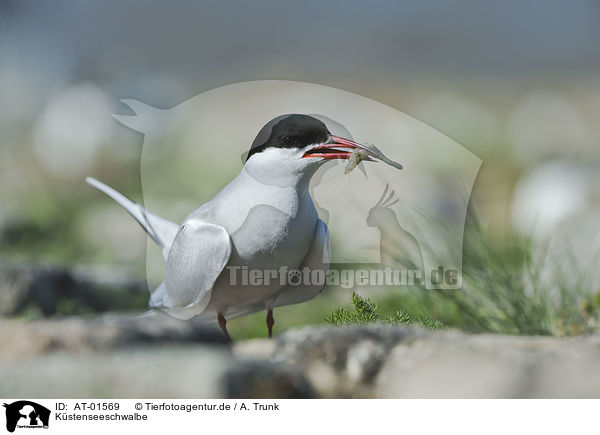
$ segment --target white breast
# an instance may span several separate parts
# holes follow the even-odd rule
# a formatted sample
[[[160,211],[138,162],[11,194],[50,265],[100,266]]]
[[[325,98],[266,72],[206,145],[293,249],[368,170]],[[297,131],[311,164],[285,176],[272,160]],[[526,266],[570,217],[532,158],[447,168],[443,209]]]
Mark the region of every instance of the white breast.
[[[283,266],[292,269],[299,269],[312,244],[315,233],[318,215],[307,189],[298,191],[291,187],[281,187],[260,183],[242,171],[238,177],[234,180],[210,202],[193,214],[194,217],[222,226],[226,229],[232,239],[232,253],[228,266],[246,266],[250,269],[267,270],[278,270]],[[262,286],[230,286],[230,269],[225,268],[214,286],[208,311],[236,312],[275,298],[281,289],[280,281]]]

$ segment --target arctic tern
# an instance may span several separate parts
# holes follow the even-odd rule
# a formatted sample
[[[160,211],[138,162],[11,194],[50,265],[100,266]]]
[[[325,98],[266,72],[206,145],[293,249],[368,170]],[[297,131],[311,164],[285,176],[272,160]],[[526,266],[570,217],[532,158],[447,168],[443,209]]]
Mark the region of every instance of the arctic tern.
[[[329,270],[329,235],[327,226],[319,217],[309,191],[309,180],[322,164],[332,159],[347,159],[360,150],[362,160],[374,161],[367,153],[379,157],[373,150],[351,140],[332,135],[324,123],[311,115],[289,114],[274,118],[262,128],[253,143],[241,172],[211,200],[194,211],[179,225],[156,216],[96,179],[86,178],[87,182],[110,196],[128,211],[161,249],[166,262],[163,282],[150,294],[149,307],[160,309],[178,318],[187,319],[196,316],[217,321],[227,339],[231,342],[226,326],[227,320],[266,309],[268,336],[272,336],[274,307],[300,303],[312,299],[323,290],[324,284],[303,283],[293,286],[275,279],[257,286],[240,285],[239,278],[234,286],[230,274],[243,269],[265,271],[298,270]]]

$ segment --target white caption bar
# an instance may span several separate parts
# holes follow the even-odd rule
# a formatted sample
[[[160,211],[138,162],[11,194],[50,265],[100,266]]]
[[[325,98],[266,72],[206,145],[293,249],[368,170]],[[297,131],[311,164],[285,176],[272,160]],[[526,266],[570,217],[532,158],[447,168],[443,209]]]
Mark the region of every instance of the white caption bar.
[[[4,399],[3,422],[8,430],[20,435],[31,433],[39,435],[61,434],[106,434],[108,430],[129,433],[164,434],[174,430],[221,434],[283,433],[288,434],[336,433],[345,434],[371,434],[375,429],[389,433],[490,434],[525,433],[587,433],[597,427],[596,418],[600,400],[252,400],[214,400],[196,399],[182,400],[160,399],[96,400]]]

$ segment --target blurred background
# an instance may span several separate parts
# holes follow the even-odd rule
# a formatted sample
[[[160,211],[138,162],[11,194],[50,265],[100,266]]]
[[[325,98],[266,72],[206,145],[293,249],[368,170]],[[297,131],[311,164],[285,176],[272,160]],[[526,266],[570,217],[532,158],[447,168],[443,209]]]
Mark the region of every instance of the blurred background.
[[[371,98],[413,116],[460,143],[483,160],[471,200],[490,248],[511,262],[514,236],[525,238],[535,247],[527,255],[572,259],[565,274],[585,278],[585,291],[599,291],[600,145],[600,5],[594,0],[473,2],[467,0],[437,1],[343,1],[282,3],[274,1],[132,1],[101,0],[56,2],[4,0],[0,4],[0,267],[0,314],[27,318],[143,308],[148,297],[145,281],[146,238],[135,222],[113,202],[84,183],[84,177],[92,174],[136,201],[143,202],[140,178],[142,135],[114,121],[112,113],[131,114],[119,99],[132,98],[165,110],[209,89],[240,81],[271,79],[297,80],[330,86]],[[308,322],[321,322],[339,301],[327,298],[287,309],[281,328]],[[216,192],[238,168],[226,167],[199,191],[199,198]],[[253,335],[253,318],[233,324],[234,334]]]

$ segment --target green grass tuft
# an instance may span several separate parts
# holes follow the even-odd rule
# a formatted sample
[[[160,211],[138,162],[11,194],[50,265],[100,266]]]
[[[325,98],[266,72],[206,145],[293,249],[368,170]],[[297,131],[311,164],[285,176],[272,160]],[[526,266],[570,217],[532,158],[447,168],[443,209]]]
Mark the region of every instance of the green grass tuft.
[[[515,335],[538,335],[571,336],[593,333],[600,328],[600,292],[582,278],[584,274],[566,252],[561,264],[551,268],[540,266],[540,259],[544,253],[532,246],[530,241],[513,235],[506,237],[502,243],[491,240],[477,218],[470,211],[464,238],[463,265],[463,287],[458,290],[429,290],[417,286],[386,289],[385,293],[379,293],[377,303],[354,294],[352,300],[355,309],[336,308],[325,320],[332,324],[339,325],[384,322],[394,324],[417,324],[436,329],[443,327],[455,328],[471,333],[497,333]],[[565,269],[572,276],[564,277]],[[554,272],[551,277],[547,275],[550,269]]]
[[[368,298],[363,298],[354,291],[352,297],[353,310],[349,310],[342,308],[337,308],[324,319],[329,323],[338,326],[360,324],[381,323],[395,325],[419,325],[431,329],[444,329],[445,327],[441,322],[421,317],[412,318],[408,313],[399,310],[387,316],[382,316],[377,305]]]

